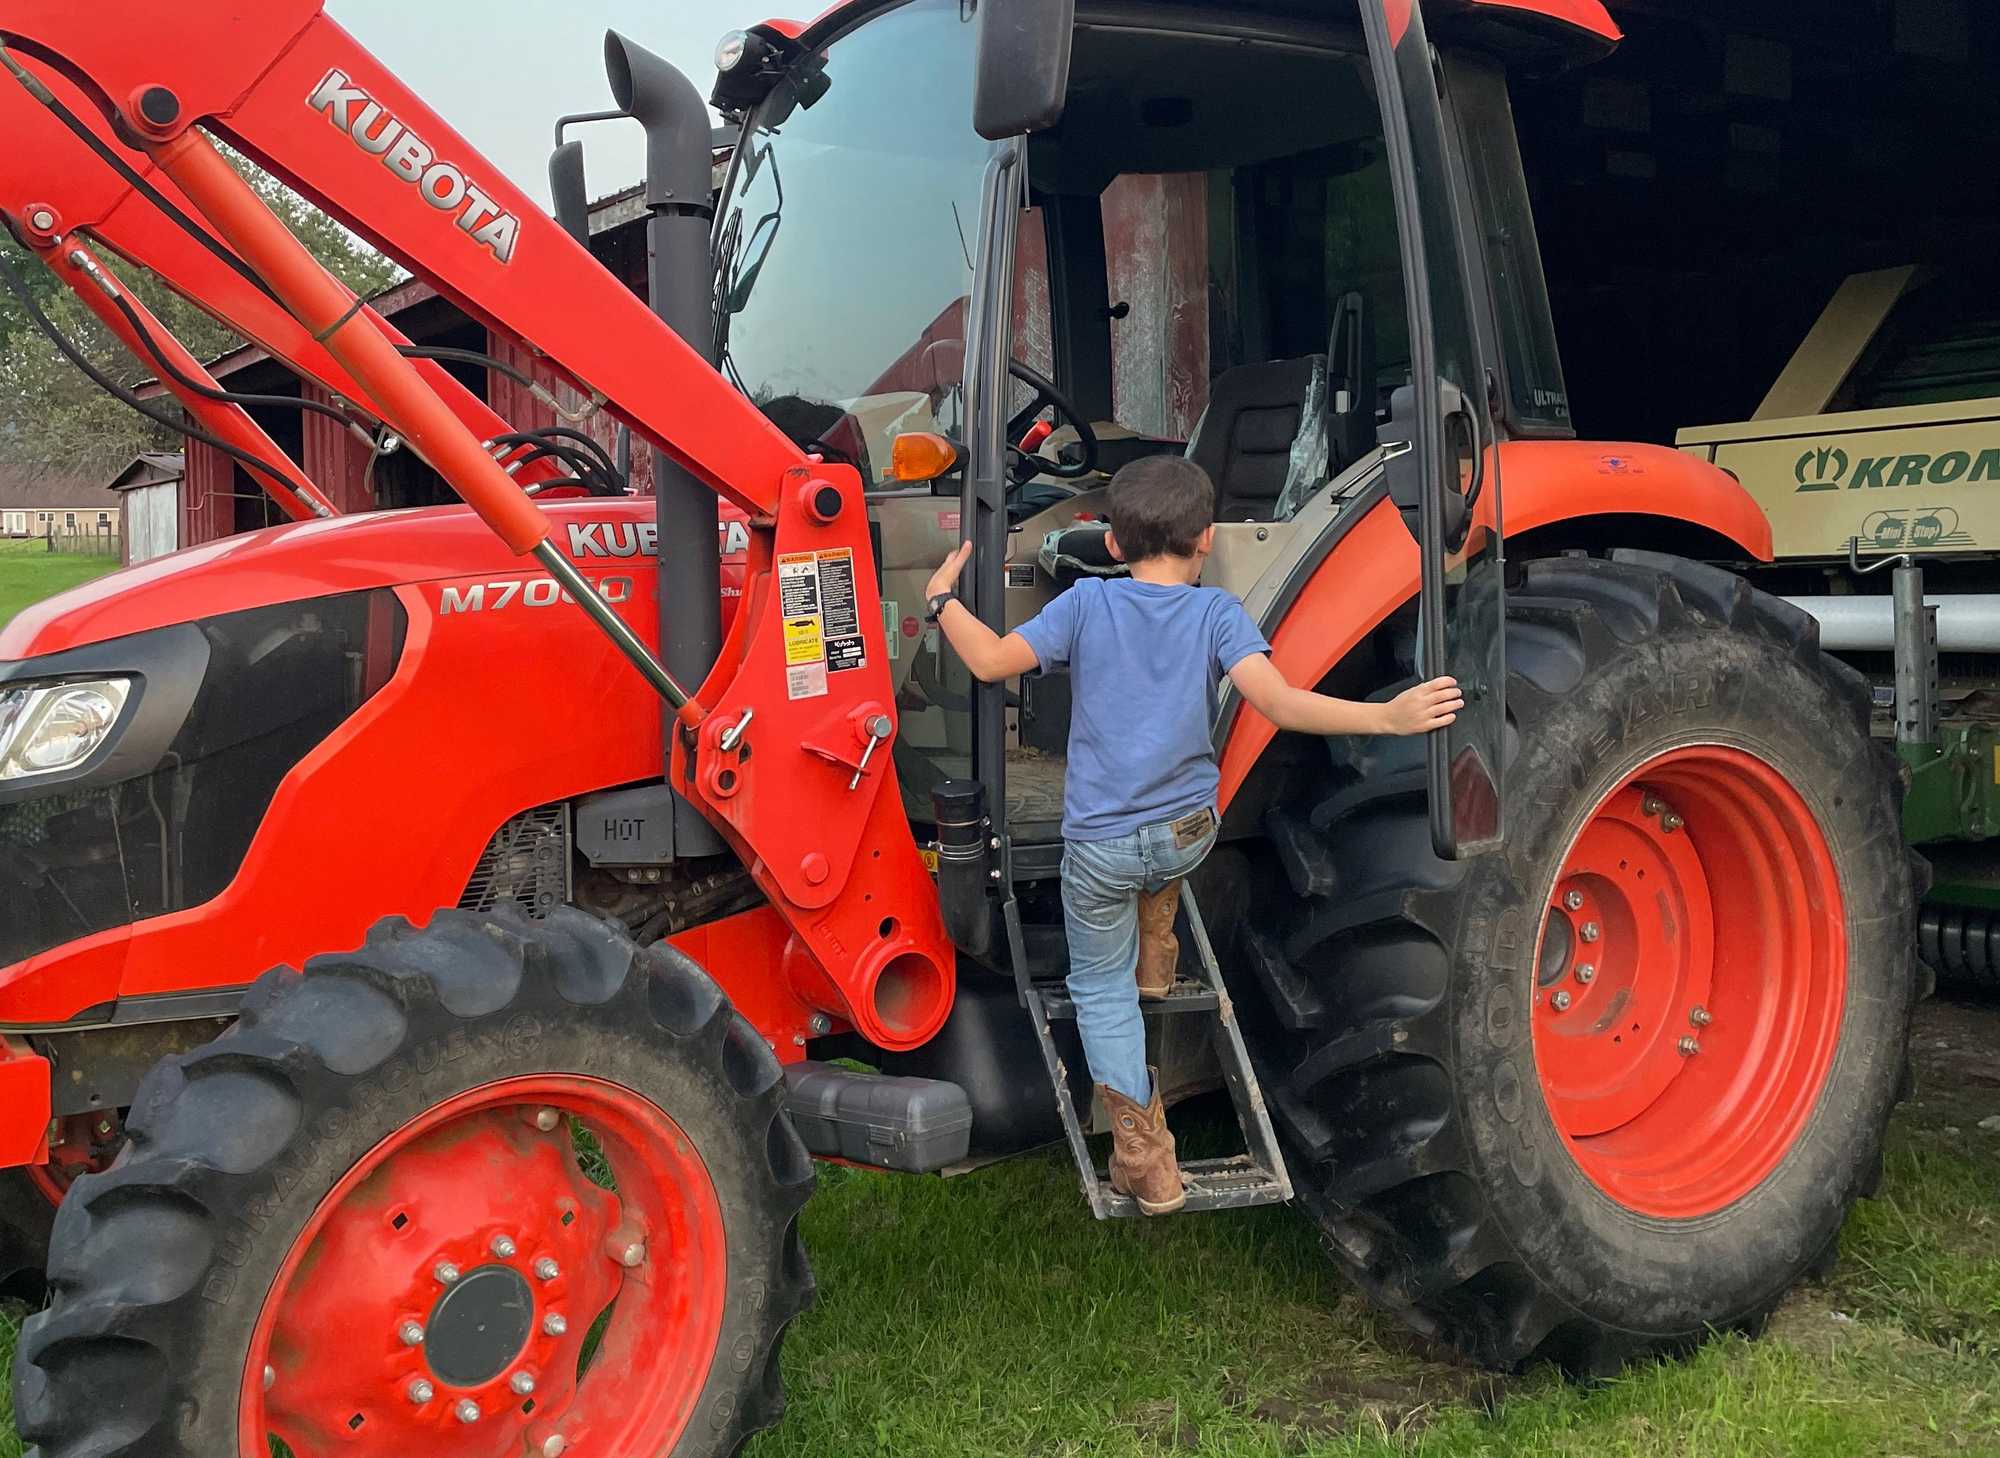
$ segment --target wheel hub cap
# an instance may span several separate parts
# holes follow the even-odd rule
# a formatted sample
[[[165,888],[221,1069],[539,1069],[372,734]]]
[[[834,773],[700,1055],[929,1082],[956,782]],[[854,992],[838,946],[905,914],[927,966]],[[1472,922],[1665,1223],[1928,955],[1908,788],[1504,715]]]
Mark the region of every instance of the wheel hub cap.
[[[490,1265],[467,1274],[439,1300],[427,1325],[424,1354],[433,1372],[445,1382],[462,1387],[479,1387],[508,1370],[520,1355],[535,1324],[535,1300],[528,1281],[518,1272],[506,1266]]]

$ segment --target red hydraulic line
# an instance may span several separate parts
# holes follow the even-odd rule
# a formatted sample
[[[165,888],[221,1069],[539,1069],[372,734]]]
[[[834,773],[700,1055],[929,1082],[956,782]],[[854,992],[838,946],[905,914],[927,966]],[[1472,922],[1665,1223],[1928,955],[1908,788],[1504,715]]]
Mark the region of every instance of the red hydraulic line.
[[[111,270],[73,234],[46,245],[29,235],[45,265],[145,364],[152,367],[155,358],[116,301],[119,297],[136,314],[155,348],[182,374],[212,389],[222,388],[217,381],[135,294],[115,277]],[[159,370],[159,380],[208,431],[263,463],[264,471],[250,473],[285,512],[296,520],[340,515],[330,500],[239,405],[207,398],[177,381],[170,370]]]
[[[362,315],[361,301],[322,267],[204,135],[192,128],[150,149],[158,165],[271,287],[294,315],[368,391],[377,412],[448,482],[515,554],[528,555],[548,537],[552,525],[386,336]]]

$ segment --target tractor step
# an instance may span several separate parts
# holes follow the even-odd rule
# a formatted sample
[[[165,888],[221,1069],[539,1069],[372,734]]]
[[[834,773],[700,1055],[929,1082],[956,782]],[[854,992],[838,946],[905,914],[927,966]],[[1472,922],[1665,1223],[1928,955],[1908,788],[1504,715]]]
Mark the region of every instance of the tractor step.
[[[1292,1188],[1275,1133],[1191,888],[1183,883],[1177,927],[1182,951],[1176,981],[1165,999],[1141,1002],[1147,1018],[1193,1015],[1209,1020],[1209,1033],[1247,1147],[1243,1154],[1184,1162],[1180,1169],[1189,1194],[1180,1214],[1242,1208],[1291,1200]],[[1086,1199],[1097,1219],[1137,1217],[1141,1213],[1135,1200],[1115,1192],[1093,1159],[1071,1085],[1070,1073],[1052,1037],[1051,1023],[1076,1018],[1075,1006],[1063,985],[1027,983],[1021,993],[1056,1095],[1058,1110]]]
[[[1190,978],[1178,978],[1165,999],[1141,1000],[1142,1011],[1168,1014],[1215,1011],[1220,1009],[1220,997],[1214,989]],[[1075,1008],[1066,988],[1057,985],[1040,992],[1044,1014],[1052,1020],[1067,1020],[1076,1017]]]
[[[1187,1202],[1178,1213],[1182,1214],[1249,1207],[1286,1201],[1292,1197],[1287,1179],[1272,1175],[1247,1153],[1233,1156],[1186,1162],[1180,1168],[1187,1191]],[[1113,1191],[1107,1183],[1103,1185],[1104,1210],[1100,1218],[1127,1218],[1141,1215],[1135,1200]]]

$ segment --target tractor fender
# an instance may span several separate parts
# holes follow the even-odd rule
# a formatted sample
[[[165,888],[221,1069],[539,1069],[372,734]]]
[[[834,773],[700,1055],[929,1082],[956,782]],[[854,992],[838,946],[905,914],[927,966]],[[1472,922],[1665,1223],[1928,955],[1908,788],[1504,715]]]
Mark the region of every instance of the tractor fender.
[[[1772,530],[1754,499],[1729,473],[1688,454],[1660,446],[1560,440],[1506,441],[1499,448],[1507,533],[1513,538],[1544,527],[1596,517],[1654,517],[1665,523],[1702,527],[1727,539],[1760,562],[1772,559]],[[1379,625],[1420,591],[1421,567],[1417,546],[1395,505],[1384,495],[1352,522],[1274,627],[1266,630],[1274,662],[1290,684],[1316,686]],[[1221,747],[1218,807],[1225,812],[1278,731],[1269,720],[1244,704],[1229,724]],[[1480,523],[1490,526],[1493,496],[1489,492],[1479,507]]]

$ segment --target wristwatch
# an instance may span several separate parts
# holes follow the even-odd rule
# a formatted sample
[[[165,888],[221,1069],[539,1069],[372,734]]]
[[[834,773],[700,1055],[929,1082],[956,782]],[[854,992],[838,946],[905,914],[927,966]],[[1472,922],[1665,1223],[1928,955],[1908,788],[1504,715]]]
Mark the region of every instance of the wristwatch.
[[[928,600],[925,622],[932,624],[936,624],[944,607],[958,597],[955,591],[947,591],[935,595]]]

